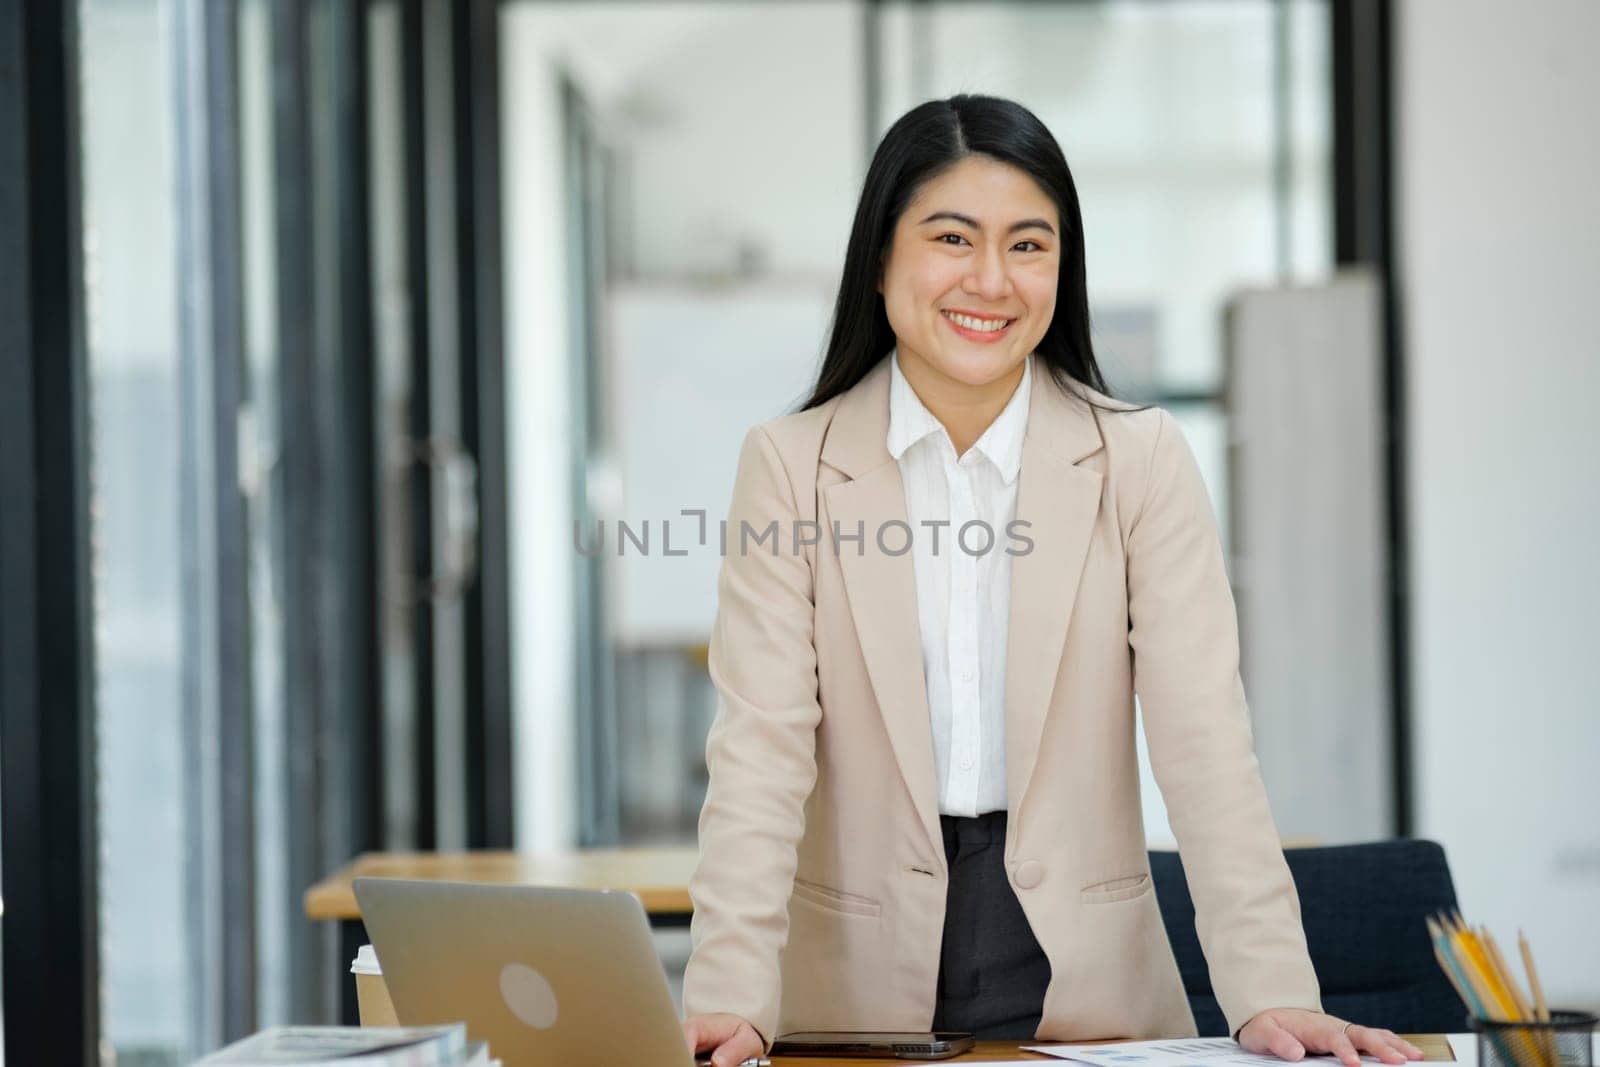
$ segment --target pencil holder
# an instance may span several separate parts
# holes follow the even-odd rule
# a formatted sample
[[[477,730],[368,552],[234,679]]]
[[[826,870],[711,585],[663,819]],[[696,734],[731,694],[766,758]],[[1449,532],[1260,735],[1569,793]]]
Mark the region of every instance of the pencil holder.
[[[1498,1022],[1469,1017],[1469,1025],[1477,1034],[1479,1067],[1594,1067],[1593,1033],[1600,1018],[1590,1013],[1552,1010],[1550,1022]]]

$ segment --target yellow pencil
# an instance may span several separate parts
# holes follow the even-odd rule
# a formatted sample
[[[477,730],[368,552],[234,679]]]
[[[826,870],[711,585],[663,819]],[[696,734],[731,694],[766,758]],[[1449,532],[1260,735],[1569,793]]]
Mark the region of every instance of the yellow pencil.
[[[1435,943],[1436,954],[1457,992],[1472,1015],[1481,1020],[1490,1021],[1498,1020],[1502,1014],[1489,998],[1480,977],[1475,972],[1475,966],[1457,937],[1456,923],[1450,916],[1440,913],[1436,919],[1428,919],[1428,929],[1437,939]],[[1513,1044],[1503,1035],[1489,1030],[1481,1034],[1493,1047],[1503,1061],[1520,1065],[1524,1060],[1513,1051]]]
[[[1501,984],[1485,948],[1476,934],[1470,928],[1463,926],[1460,936],[1467,947],[1468,951],[1494,1002],[1500,1009],[1503,1014],[1503,1021],[1520,1021],[1509,993]]]
[[[1455,930],[1453,941],[1463,962],[1463,971],[1477,995],[1489,1022],[1517,1022],[1509,996],[1496,979],[1486,953],[1475,936],[1457,911],[1453,923]],[[1513,1061],[1521,1067],[1539,1067],[1543,1058],[1536,1045],[1525,1032],[1512,1035],[1507,1043],[1507,1050]]]
[[[1498,947],[1487,927],[1480,926],[1475,934],[1484,948],[1494,976],[1499,984],[1505,991],[1514,1012],[1513,1018],[1519,1021],[1533,1021],[1533,1017],[1517,983],[1506,965]]]

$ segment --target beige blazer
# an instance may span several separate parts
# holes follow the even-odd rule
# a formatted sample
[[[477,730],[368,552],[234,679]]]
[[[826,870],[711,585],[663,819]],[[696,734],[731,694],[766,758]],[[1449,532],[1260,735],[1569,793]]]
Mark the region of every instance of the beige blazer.
[[[1097,414],[1035,363],[1016,507],[1033,548],[1013,557],[1005,708],[1008,820],[1004,860],[1024,912],[1052,967],[1038,1039],[1099,1039],[1194,1035],[1195,1026],[1150,882],[1136,761],[1134,693],[1141,701],[1149,755],[1178,843],[1214,988],[1232,1032],[1267,1007],[1322,1009],[1292,884],[1259,774],[1240,675],[1235,612],[1211,505],[1194,457],[1171,415],[1160,409]],[[903,528],[880,526],[907,521],[900,470],[886,448],[889,369],[886,357],[857,386],[821,406],[756,425],[744,438],[729,512],[709,666],[719,703],[705,746],[710,780],[699,822],[700,860],[691,881],[693,950],[683,983],[685,1013],[732,1012],[749,1020],[767,1041],[794,1029],[928,1030],[933,1016],[947,886],[912,563]],[[997,548],[1027,548],[998,530]]]

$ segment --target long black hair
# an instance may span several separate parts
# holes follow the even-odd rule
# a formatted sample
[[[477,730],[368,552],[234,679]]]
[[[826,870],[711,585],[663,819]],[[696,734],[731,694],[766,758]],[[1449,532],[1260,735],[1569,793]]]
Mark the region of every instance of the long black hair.
[[[961,94],[920,104],[896,121],[883,137],[870,164],[852,226],[827,351],[810,397],[799,410],[808,410],[855,386],[897,343],[876,285],[900,216],[923,185],[967,156],[981,155],[1015,166],[1030,176],[1056,204],[1062,229],[1056,311],[1036,350],[1054,379],[1064,388],[1081,395],[1071,384],[1076,382],[1110,396],[1091,347],[1082,220],[1075,183],[1060,146],[1044,124],[1025,107],[1013,101],[986,95]]]

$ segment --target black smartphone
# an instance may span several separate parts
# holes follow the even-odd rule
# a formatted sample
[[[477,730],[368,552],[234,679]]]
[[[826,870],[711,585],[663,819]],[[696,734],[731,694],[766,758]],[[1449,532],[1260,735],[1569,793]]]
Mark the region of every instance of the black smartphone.
[[[792,1056],[873,1057],[924,1060],[933,1060],[951,1057],[972,1049],[975,1040],[973,1034],[958,1032],[797,1032],[780,1035],[775,1041],[771,1050],[772,1055]]]

